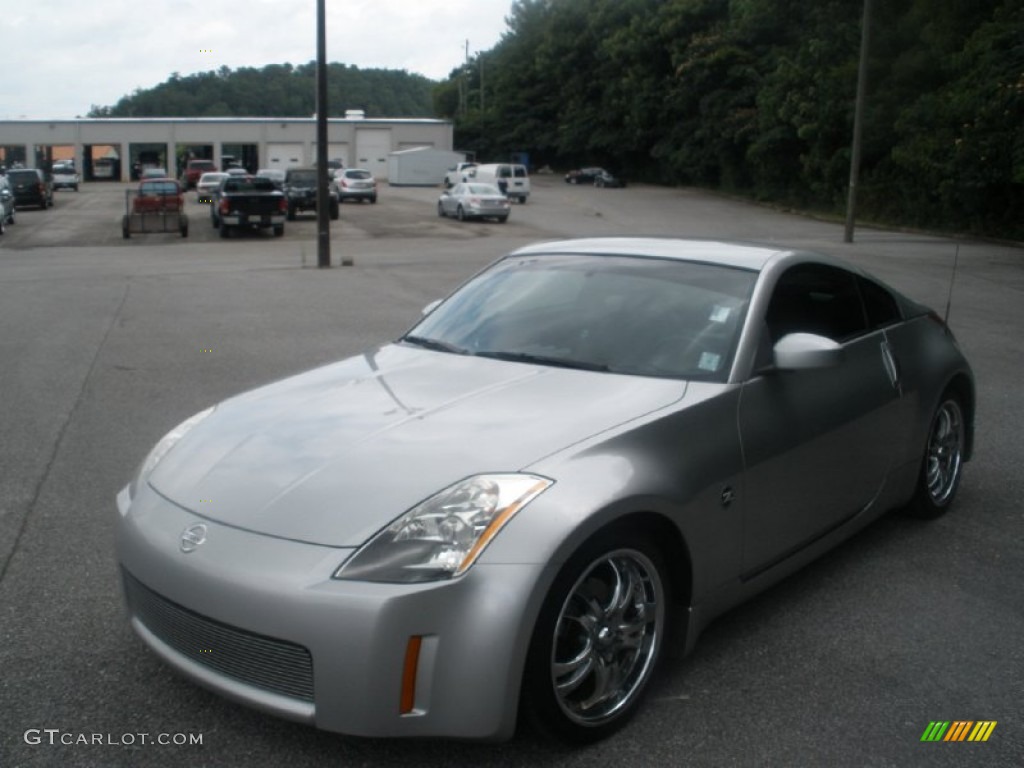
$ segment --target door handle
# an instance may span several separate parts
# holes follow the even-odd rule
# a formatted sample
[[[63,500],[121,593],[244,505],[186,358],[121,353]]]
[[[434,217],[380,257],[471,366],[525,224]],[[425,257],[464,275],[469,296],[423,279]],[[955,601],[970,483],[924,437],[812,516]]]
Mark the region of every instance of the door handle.
[[[883,364],[893,387],[902,396],[901,381],[898,364],[887,341],[884,341],[880,344]]]

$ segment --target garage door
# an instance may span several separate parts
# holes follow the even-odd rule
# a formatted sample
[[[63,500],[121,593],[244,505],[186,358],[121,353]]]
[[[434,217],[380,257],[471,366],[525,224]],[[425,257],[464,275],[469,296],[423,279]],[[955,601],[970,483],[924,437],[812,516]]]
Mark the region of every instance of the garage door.
[[[346,141],[342,143],[329,143],[327,156],[329,160],[340,159],[345,167],[352,167],[349,155],[349,145]],[[312,155],[312,164],[317,163],[317,146],[315,142],[311,145]]]
[[[286,169],[291,167],[304,165],[304,157],[303,146],[301,142],[293,143],[267,143],[267,167],[278,169]]]
[[[353,166],[368,169],[375,178],[386,181],[388,173],[388,156],[391,151],[391,129],[356,129],[356,155]]]

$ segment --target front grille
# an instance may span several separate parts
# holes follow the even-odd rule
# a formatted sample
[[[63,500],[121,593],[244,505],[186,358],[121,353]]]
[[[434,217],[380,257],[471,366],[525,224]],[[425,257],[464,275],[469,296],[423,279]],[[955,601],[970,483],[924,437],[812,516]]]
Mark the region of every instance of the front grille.
[[[129,610],[160,640],[193,661],[247,684],[279,694],[308,701],[313,701],[313,676],[311,655],[304,646],[257,634],[219,622],[182,607],[151,590],[127,572],[122,571]]]

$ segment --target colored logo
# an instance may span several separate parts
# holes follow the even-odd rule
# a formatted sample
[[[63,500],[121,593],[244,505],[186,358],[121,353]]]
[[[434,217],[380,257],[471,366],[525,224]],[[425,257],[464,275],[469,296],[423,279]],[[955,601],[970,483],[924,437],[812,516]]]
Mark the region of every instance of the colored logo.
[[[939,741],[956,742],[968,741],[973,742],[981,742],[988,741],[998,721],[931,721],[921,737],[921,742],[935,742]]]

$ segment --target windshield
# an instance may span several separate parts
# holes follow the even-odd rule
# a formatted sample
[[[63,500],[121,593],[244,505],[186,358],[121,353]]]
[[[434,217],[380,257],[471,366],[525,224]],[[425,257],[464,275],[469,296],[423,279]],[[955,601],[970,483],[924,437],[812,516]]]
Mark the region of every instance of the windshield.
[[[177,195],[180,191],[176,182],[172,181],[150,181],[141,183],[139,193],[140,195],[155,196]]]
[[[311,186],[316,186],[317,182],[316,170],[309,170],[307,171],[290,171],[287,177],[288,183],[292,185]]]
[[[757,273],[746,270],[664,259],[578,255],[552,255],[521,258],[509,257],[470,281],[407,334],[405,340],[445,351],[527,362],[637,375],[726,381]]]

